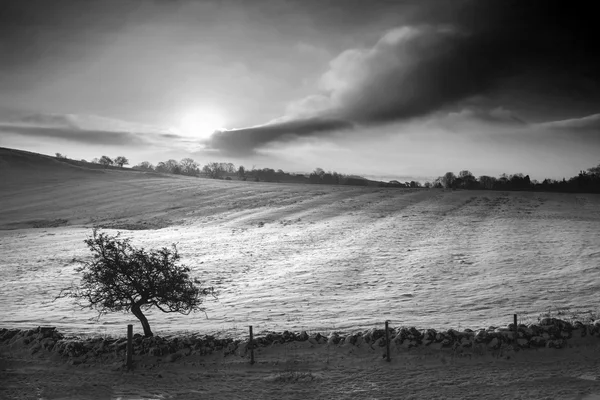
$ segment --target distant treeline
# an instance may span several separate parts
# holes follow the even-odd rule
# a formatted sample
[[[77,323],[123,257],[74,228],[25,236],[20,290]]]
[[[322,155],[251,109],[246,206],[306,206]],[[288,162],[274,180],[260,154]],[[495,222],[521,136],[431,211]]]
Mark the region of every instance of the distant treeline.
[[[600,165],[590,168],[585,171],[580,171],[579,175],[568,179],[563,178],[562,180],[545,179],[541,182],[530,179],[529,175],[524,175],[520,173],[512,175],[503,174],[498,178],[483,175],[477,178],[468,170],[461,171],[457,176],[452,172],[448,172],[443,176],[438,178],[433,182],[425,182],[426,187],[477,190],[538,191],[573,192],[600,193]]]
[[[185,158],[180,161],[172,159],[154,165],[147,161],[140,163],[132,168],[136,170],[192,176],[201,176],[215,179],[293,183],[389,187],[404,188],[438,188],[476,190],[536,191],[573,192],[600,193],[600,165],[581,171],[578,176],[560,180],[546,179],[541,182],[530,179],[529,175],[519,173],[511,175],[502,174],[498,178],[484,175],[477,178],[468,170],[460,171],[457,176],[452,172],[448,172],[434,180],[422,183],[417,181],[401,182],[394,180],[387,182],[375,181],[354,175],[346,175],[335,172],[327,172],[320,168],[316,168],[312,173],[308,174],[287,173],[280,169],[276,170],[269,168],[258,169],[254,168],[250,169],[227,162],[210,162],[202,166],[190,158]],[[108,167],[122,167],[128,164],[127,157],[119,156],[112,159],[105,155],[90,162]],[[57,158],[65,160],[66,157],[56,153]]]
[[[311,174],[288,173],[280,169],[276,170],[269,168],[257,169],[253,167],[252,169],[247,169],[243,166],[236,167],[234,164],[227,162],[211,162],[201,166],[191,158],[185,158],[178,162],[172,159],[164,162],[160,162],[155,166],[150,163],[145,161],[133,167],[138,170],[194,176],[202,176],[216,179],[271,182],[296,183],[317,183],[347,185],[370,186],[379,184],[384,182],[373,181],[357,176],[340,174],[336,172],[326,172],[319,167]]]

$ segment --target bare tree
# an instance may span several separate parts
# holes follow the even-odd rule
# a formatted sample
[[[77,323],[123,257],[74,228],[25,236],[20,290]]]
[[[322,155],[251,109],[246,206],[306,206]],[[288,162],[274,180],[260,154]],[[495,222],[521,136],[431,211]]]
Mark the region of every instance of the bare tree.
[[[181,172],[181,168],[180,163],[173,159],[169,159],[168,161],[164,162],[159,162],[156,167],[155,170],[156,172],[167,173],[176,174],[180,174]]]
[[[117,156],[113,161],[114,164],[119,166],[121,169],[123,166],[124,165],[129,165],[129,161],[126,157],[122,156]]]
[[[203,172],[213,179],[217,179],[221,177],[226,171],[226,167],[224,163],[214,162],[210,162],[203,167]]]
[[[177,161],[173,159],[170,159],[164,163],[165,166],[168,172],[174,174],[181,174],[181,167],[178,161]]]
[[[456,178],[455,174],[452,172],[448,172],[441,178],[441,182],[445,188],[451,188]]]
[[[180,162],[179,164],[181,168],[181,173],[187,175],[197,175],[199,172],[199,166],[197,162],[190,158],[183,158]]]
[[[155,170],[156,172],[167,173],[169,172],[165,163],[163,162],[159,162],[156,166]]]
[[[113,164],[113,160],[107,156],[103,155],[98,162],[100,164],[104,166],[105,168]]]
[[[134,168],[143,170],[148,171],[152,171],[154,170],[154,166],[149,162],[147,161],[143,161],[134,167]]]
[[[459,179],[461,179],[461,187],[462,187],[466,189],[474,189],[477,185],[477,181],[476,179],[470,171],[466,170],[463,170],[459,172]]]
[[[166,313],[179,313],[187,315],[193,312],[205,310],[202,306],[205,297],[211,295],[217,297],[213,287],[202,288],[200,280],[189,277],[190,268],[177,265],[180,257],[174,244],[169,248],[164,247],[158,250],[147,251],[143,248],[136,248],[132,246],[129,239],[122,239],[118,236],[111,236],[94,229],[93,236],[84,241],[93,254],[92,261],[78,261],[84,265],[75,270],[83,274],[80,284],[63,288],[56,298],[72,298],[79,307],[98,310],[99,317],[110,312],[131,312],[140,320],[146,337],[154,336],[144,312],[153,306]]]
[[[495,183],[496,183],[496,179],[495,177],[487,176],[484,175],[479,177],[479,181],[481,188],[490,190],[494,189]]]
[[[600,176],[600,164],[597,165],[597,166],[589,168],[587,170],[588,173],[595,176]]]
[[[235,166],[234,164],[229,162],[230,163],[222,163],[222,169],[227,173],[228,173],[232,174],[236,172]]]

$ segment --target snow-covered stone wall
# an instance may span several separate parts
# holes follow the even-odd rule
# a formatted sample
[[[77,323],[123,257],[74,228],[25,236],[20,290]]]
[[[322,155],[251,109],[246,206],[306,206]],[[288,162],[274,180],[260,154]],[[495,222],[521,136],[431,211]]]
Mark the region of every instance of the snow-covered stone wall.
[[[531,348],[549,348],[560,349],[600,339],[600,320],[587,324],[579,322],[570,323],[556,318],[545,318],[538,324],[518,325],[515,333],[515,327],[511,324],[506,327],[489,327],[485,329],[457,331],[452,329],[445,331],[438,331],[431,329],[420,330],[413,327],[389,328],[390,347],[393,353],[406,349],[426,348],[458,352],[469,351],[473,353],[502,350],[518,351]],[[86,339],[65,337],[53,327],[39,327],[31,330],[7,329],[0,329],[0,347],[3,353],[26,350],[32,355],[41,352],[48,352],[59,356],[71,364],[106,361],[125,358],[128,339],[100,337]],[[194,355],[202,356],[220,352],[225,356],[247,357],[250,348],[248,340],[199,335],[161,337],[157,336],[146,338],[136,333],[133,338],[133,356],[142,356],[161,357],[166,361],[174,361],[179,358]],[[319,333],[295,332],[262,332],[254,338],[253,347],[258,349],[291,342],[307,342],[314,346],[359,347],[375,350],[386,348],[385,329],[372,329],[366,331],[347,334],[334,332],[324,335]]]

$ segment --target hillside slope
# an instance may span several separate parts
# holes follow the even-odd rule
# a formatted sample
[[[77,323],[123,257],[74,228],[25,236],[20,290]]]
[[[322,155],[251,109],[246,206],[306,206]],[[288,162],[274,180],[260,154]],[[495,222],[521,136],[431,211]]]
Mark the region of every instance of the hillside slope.
[[[120,330],[130,316],[121,314],[106,316],[100,324],[88,322],[94,312],[75,312],[69,301],[50,302],[62,286],[77,278],[74,259],[89,255],[83,242],[94,225],[121,232],[138,246],[157,247],[177,242],[184,262],[191,266],[194,274],[222,292],[217,303],[208,302],[208,319],[151,312],[150,319],[157,332],[195,330],[235,332],[249,323],[260,329],[351,329],[378,326],[384,320],[424,327],[476,327],[506,323],[515,312],[526,321],[548,310],[597,311],[600,282],[600,196],[591,194],[423,190],[225,181],[115,170],[71,172],[71,167],[55,167],[26,180],[12,182],[0,191],[0,250],[4,256],[0,264],[2,324],[9,326],[55,325],[67,331]],[[34,177],[49,173],[57,179],[51,183]]]

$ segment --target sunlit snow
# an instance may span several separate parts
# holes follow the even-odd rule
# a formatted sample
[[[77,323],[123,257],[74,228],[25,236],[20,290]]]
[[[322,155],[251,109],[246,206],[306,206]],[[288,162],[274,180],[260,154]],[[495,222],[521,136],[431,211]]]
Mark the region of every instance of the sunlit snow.
[[[166,178],[126,183],[130,190],[119,190],[120,199],[104,206],[96,199],[95,210],[83,208],[84,202],[60,212],[64,207],[44,194],[30,201],[52,217],[97,215],[99,220],[117,227],[120,221],[172,221],[163,230],[119,230],[137,245],[154,248],[176,242],[184,263],[192,268],[193,274],[220,291],[219,300],[206,302],[206,312],[184,316],[151,311],[149,319],[154,331],[160,334],[185,331],[239,334],[252,324],[256,330],[278,330],[349,331],[382,324],[389,319],[393,326],[405,325],[438,328],[473,328],[510,323],[515,312],[523,322],[536,320],[538,315],[548,310],[597,311],[597,295],[600,290],[600,195],[542,193],[421,190],[407,190],[242,183]],[[141,329],[133,315],[112,314],[95,321],[95,311],[80,311],[67,299],[52,301],[62,287],[77,279],[73,259],[90,255],[83,241],[91,232],[91,219],[85,225],[0,231],[1,326],[11,327],[56,326],[65,332],[112,333],[124,331],[128,322]],[[164,211],[148,205],[162,201]],[[23,213],[37,211],[22,204]],[[17,199],[6,207],[19,208]],[[166,195],[173,199],[164,205]]]

